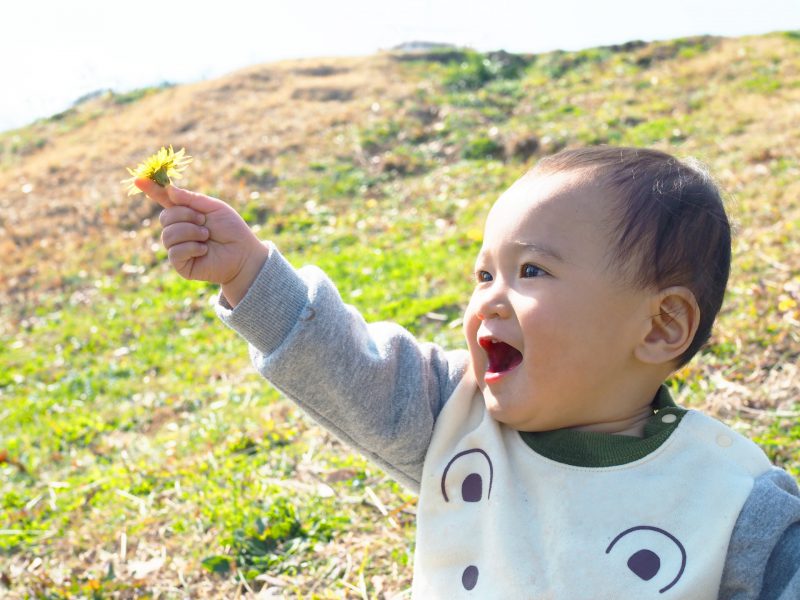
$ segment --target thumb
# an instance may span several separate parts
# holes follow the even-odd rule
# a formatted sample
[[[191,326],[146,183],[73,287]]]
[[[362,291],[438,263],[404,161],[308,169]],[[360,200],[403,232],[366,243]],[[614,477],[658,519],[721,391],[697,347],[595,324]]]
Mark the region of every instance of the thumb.
[[[206,214],[227,206],[229,206],[221,200],[202,194],[174,186],[170,184],[165,188],[169,200],[176,205],[187,206],[199,212]]]
[[[166,209],[174,205],[169,199],[167,194],[164,188],[148,178],[137,178],[135,181],[135,185],[150,198]]]

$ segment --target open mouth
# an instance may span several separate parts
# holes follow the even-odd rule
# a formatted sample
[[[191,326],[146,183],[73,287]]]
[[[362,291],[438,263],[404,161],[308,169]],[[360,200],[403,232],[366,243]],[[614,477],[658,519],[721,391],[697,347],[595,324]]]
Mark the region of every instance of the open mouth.
[[[490,337],[483,337],[478,340],[480,345],[487,353],[488,358],[487,377],[487,381],[490,379],[497,379],[496,375],[510,371],[521,363],[523,356],[517,349],[506,343]]]

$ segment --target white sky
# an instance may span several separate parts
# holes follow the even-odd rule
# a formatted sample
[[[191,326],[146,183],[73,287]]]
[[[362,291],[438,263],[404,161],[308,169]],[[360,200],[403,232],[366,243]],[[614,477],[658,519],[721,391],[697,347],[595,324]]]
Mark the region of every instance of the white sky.
[[[26,0],[3,3],[0,15],[0,130],[12,128],[68,108],[78,97],[102,88],[124,91],[168,81],[180,83],[216,77],[244,66],[286,58],[369,54],[407,41],[422,40],[466,45],[482,51],[504,49],[513,52],[543,52],[559,48],[570,50],[642,39],[647,41],[701,34],[732,36],[800,29],[800,0],[398,0],[228,0],[209,2],[182,0],[143,0],[135,3],[110,0]]]

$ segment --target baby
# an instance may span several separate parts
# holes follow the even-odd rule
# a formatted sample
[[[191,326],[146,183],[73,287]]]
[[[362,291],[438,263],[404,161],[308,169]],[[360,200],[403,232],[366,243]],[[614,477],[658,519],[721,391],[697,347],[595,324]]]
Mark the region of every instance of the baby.
[[[165,189],[143,179],[136,184],[164,207],[162,239],[172,264],[183,277],[222,284],[217,314],[249,343],[254,365],[262,374],[324,426],[419,494],[413,593],[416,598],[698,599],[800,598],[800,494],[792,477],[773,466],[758,446],[709,416],[676,406],[663,382],[707,341],[723,299],[730,266],[730,227],[718,190],[701,167],[655,150],[601,146],[560,152],[541,161],[507,190],[490,210],[475,268],[475,288],[463,318],[467,350],[449,352],[417,340],[394,323],[367,324],[353,308],[344,304],[330,280],[315,266],[294,270],[271,243],[262,244],[235,211],[220,200],[171,186]]]

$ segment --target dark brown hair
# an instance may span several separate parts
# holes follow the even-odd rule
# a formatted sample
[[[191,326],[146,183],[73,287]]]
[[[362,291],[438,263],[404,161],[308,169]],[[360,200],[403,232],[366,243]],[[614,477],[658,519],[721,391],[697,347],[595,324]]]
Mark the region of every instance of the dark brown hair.
[[[611,230],[617,239],[610,258],[631,285],[643,288],[654,286],[660,289],[674,285],[685,286],[694,294],[700,309],[699,327],[690,345],[676,360],[678,368],[687,363],[709,339],[714,321],[721,307],[730,270],[731,252],[731,228],[718,187],[700,162],[691,158],[681,161],[666,153],[651,149],[623,147],[594,146],[589,148],[569,149],[544,158],[528,173],[533,176],[567,171],[590,169],[588,180],[601,186],[613,196]]]

